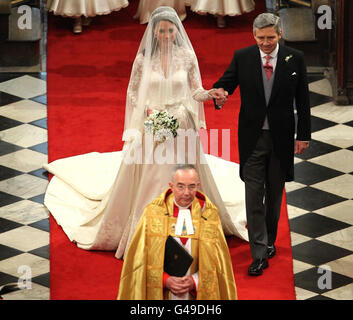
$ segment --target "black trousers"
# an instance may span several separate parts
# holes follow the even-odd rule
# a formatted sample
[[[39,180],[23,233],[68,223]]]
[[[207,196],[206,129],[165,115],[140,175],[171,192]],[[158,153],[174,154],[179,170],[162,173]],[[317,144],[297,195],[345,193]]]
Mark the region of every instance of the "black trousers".
[[[243,167],[243,174],[245,185],[246,210],[250,249],[253,260],[267,258],[267,246],[274,244],[277,236],[277,230],[285,181],[285,172],[281,169],[280,162],[273,151],[273,143],[269,130],[263,130],[261,135],[253,152],[246,162]]]

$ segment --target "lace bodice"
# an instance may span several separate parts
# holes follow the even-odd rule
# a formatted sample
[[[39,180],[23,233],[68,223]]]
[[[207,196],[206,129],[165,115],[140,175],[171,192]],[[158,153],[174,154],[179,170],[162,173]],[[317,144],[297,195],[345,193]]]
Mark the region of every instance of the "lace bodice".
[[[190,98],[200,102],[211,99],[207,90],[203,89],[200,77],[197,71],[196,64],[197,64],[196,57],[188,50],[174,47],[175,53],[173,57],[172,68],[167,77],[162,68],[159,52],[151,59],[151,72],[145,102],[145,108],[162,110],[167,106],[180,104],[187,105]],[[134,79],[130,84],[128,90],[128,98],[132,104],[136,104],[139,86],[142,74],[142,68],[144,56],[140,53],[136,58],[132,71]]]

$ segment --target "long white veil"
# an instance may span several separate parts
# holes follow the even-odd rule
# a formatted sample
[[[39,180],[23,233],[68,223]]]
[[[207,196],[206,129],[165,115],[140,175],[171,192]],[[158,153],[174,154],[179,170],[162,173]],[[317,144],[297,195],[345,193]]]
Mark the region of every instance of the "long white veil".
[[[200,128],[205,128],[205,117],[203,103],[197,101],[192,98],[202,87],[200,72],[196,56],[190,41],[184,28],[174,8],[162,6],[153,11],[142,39],[135,59],[133,65],[127,92],[125,114],[124,133],[129,129],[137,129],[142,133],[144,120],[146,116],[147,109],[162,109],[166,106],[181,103],[185,106],[191,114],[194,121],[196,130]],[[187,89],[180,92],[174,82],[175,75],[182,66],[187,66]],[[124,134],[123,140],[127,140]]]

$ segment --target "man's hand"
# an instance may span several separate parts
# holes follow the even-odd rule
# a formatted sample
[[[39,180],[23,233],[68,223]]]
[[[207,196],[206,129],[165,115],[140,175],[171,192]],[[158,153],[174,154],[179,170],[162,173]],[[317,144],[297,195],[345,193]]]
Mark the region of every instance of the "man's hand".
[[[297,154],[301,154],[308,148],[309,144],[309,142],[304,141],[300,141],[296,140],[295,142],[295,146],[294,153]]]
[[[224,105],[227,100],[228,96],[228,92],[226,91],[222,88],[218,88],[218,89],[211,91],[210,94],[215,101],[216,101],[216,105],[221,107],[222,106]]]
[[[177,277],[171,276],[166,280],[165,285],[173,294],[177,295],[181,295],[189,292],[193,290],[194,288],[194,281],[193,281],[191,276]]]

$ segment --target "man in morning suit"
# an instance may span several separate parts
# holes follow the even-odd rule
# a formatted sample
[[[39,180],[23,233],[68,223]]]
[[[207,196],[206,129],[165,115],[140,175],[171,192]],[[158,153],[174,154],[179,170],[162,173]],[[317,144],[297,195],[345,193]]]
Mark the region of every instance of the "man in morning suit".
[[[241,106],[239,115],[238,138],[240,161],[240,176],[245,184],[246,210],[250,248],[253,261],[248,270],[248,275],[261,275],[264,269],[268,267],[268,259],[273,257],[276,253],[275,243],[285,181],[292,181],[294,174],[294,154],[301,154],[309,145],[309,141],[311,137],[309,96],[304,57],[301,52],[285,46],[278,43],[282,34],[280,26],[280,18],[274,14],[262,13],[254,20],[253,31],[256,44],[252,46],[236,51],[228,68],[220,79],[214,84],[213,88],[218,88],[219,98],[215,100],[215,109],[220,109],[227,99],[228,94],[232,94],[239,85],[241,100]],[[297,111],[297,127],[295,122],[294,105]]]

